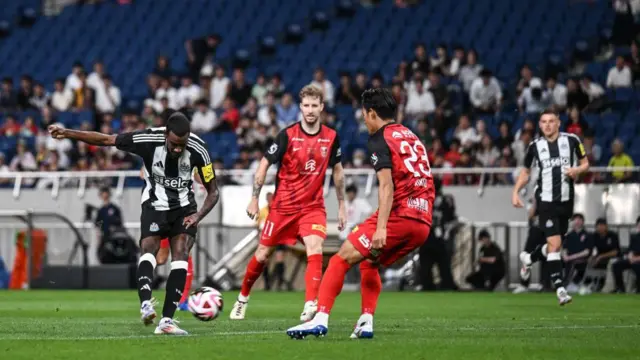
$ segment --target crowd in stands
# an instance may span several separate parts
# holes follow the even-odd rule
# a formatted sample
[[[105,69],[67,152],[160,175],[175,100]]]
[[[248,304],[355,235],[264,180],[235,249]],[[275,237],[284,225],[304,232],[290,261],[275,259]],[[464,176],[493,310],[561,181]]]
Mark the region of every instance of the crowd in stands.
[[[56,80],[51,89],[25,74],[17,85],[9,78],[3,79],[0,91],[0,113],[5,114],[0,134],[16,147],[0,154],[0,172],[14,171],[103,170],[135,169],[141,166],[136,159],[115,149],[104,149],[64,140],[59,141],[47,138],[47,126],[58,121],[58,116],[70,112],[79,114],[78,128],[106,133],[118,133],[163,125],[168,113],[175,110],[187,112],[192,120],[192,129],[196,134],[235,131],[240,147],[240,153],[234,164],[226,164],[227,168],[248,169],[256,166],[264,148],[281,129],[301,119],[296,97],[298,89],[288,88],[283,80],[288,74],[258,74],[255,79],[248,79],[244,69],[225,66],[216,59],[216,48],[224,39],[217,34],[185,42],[189,72],[181,73],[174,68],[170,58],[159,56],[147,79],[148,94],[139,106],[131,107],[123,101],[126,97],[109,75],[109,70],[99,61],[89,70],[77,62],[66,77]],[[581,136],[591,163],[618,166],[634,166],[633,160],[625,153],[623,141],[613,141],[610,160],[603,158],[604,149],[594,141],[594,131],[584,119],[585,115],[608,111],[607,89],[631,88],[640,82],[640,55],[637,43],[633,42],[626,56],[617,56],[615,65],[609,71],[605,84],[598,84],[588,73],[572,78],[556,72],[540,73],[526,65],[521,66],[519,80],[514,84],[507,84],[482,65],[482,54],[456,45],[416,44],[414,57],[399,64],[394,77],[388,80],[378,74],[371,76],[361,71],[355,73],[341,72],[335,85],[322,68],[310,69],[308,82],[324,90],[326,105],[322,120],[327,126],[340,127],[342,120],[334,109],[340,106],[352,106],[360,132],[366,132],[359,107],[360,95],[369,87],[390,87],[399,105],[396,119],[414,130],[427,147],[431,165],[435,168],[522,167],[527,147],[537,136],[537,113],[551,107],[562,115],[563,130]],[[366,149],[358,148],[346,156],[346,168],[367,168]],[[445,184],[477,184],[480,180],[479,175],[444,176]],[[492,183],[513,184],[513,174],[501,174],[487,178]],[[613,173],[613,181],[625,182],[631,178],[630,172]],[[237,183],[251,182],[250,178],[241,177],[231,180]],[[605,179],[591,174],[584,181],[597,181]],[[222,161],[215,161],[218,168],[225,167]]]

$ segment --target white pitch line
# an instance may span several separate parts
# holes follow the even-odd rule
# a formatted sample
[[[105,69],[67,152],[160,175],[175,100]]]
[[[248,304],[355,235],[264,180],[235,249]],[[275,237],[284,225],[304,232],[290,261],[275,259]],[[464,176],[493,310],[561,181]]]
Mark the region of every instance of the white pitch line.
[[[571,326],[542,326],[520,327],[463,327],[455,329],[450,328],[446,330],[456,330],[470,332],[503,331],[515,330],[522,331],[555,330],[580,330],[603,329],[617,329],[640,328],[640,325],[594,325],[586,326],[575,325]],[[107,340],[118,340],[156,338],[157,339],[166,338],[169,336],[155,335],[134,335],[112,336],[91,336],[69,337],[34,336],[20,335],[0,336],[0,341],[25,340],[64,341],[84,341]],[[241,331],[219,332],[213,332],[205,334],[193,334],[185,337],[201,337],[234,336],[261,335],[280,334],[285,335],[285,331],[279,331],[272,330],[268,331]],[[415,329],[395,329],[388,332],[415,332]],[[421,328],[421,330],[430,331],[439,331],[444,328]],[[182,336],[173,336],[177,338]]]

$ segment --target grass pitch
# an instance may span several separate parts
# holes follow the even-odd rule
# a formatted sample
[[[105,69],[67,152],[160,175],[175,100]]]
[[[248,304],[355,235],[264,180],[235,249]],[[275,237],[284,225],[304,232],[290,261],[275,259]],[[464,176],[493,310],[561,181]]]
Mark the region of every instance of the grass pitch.
[[[225,307],[222,316],[211,322],[200,322],[187,313],[177,313],[183,328],[192,333],[189,337],[153,336],[154,327],[144,327],[139,320],[137,294],[132,291],[40,291],[12,292],[0,291],[0,359],[14,360],[21,359],[136,359],[279,359],[387,359],[392,360],[413,359],[625,359],[640,358],[637,341],[640,337],[640,297],[635,295],[594,295],[574,298],[574,302],[563,308],[557,305],[554,294],[456,293],[382,293],[375,319],[375,338],[371,340],[352,340],[348,337],[359,314],[360,298],[358,293],[343,293],[338,299],[331,317],[329,333],[325,338],[309,338],[301,341],[289,339],[285,334],[286,328],[297,325],[303,298],[301,293],[253,293],[245,321],[229,321],[228,315],[236,294],[224,293]],[[154,293],[159,297],[164,296],[164,291]]]

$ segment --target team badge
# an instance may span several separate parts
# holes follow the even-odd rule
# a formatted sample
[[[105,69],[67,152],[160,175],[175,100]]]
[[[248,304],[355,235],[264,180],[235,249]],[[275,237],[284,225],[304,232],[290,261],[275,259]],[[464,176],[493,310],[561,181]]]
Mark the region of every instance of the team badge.
[[[187,162],[183,162],[179,164],[180,171],[185,172],[189,172],[191,169],[191,167],[189,163]]]
[[[553,227],[553,222],[552,220],[548,220],[546,223],[546,227],[549,228]]]
[[[321,147],[320,148],[320,152],[322,157],[326,157],[328,152],[328,147],[323,146]]]
[[[378,161],[378,158],[376,154],[374,152],[371,156],[371,161],[372,165],[376,165]]]
[[[159,231],[159,227],[157,223],[153,222],[150,226],[149,230],[152,232],[156,232]]]

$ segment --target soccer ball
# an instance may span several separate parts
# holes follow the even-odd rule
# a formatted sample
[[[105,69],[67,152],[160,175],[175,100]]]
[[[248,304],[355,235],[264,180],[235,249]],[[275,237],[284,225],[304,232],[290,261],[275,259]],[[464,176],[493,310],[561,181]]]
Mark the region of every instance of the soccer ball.
[[[213,320],[219,316],[223,309],[223,301],[222,294],[216,289],[209,287],[200,287],[191,293],[188,299],[188,309],[196,318],[202,321],[209,321]]]

